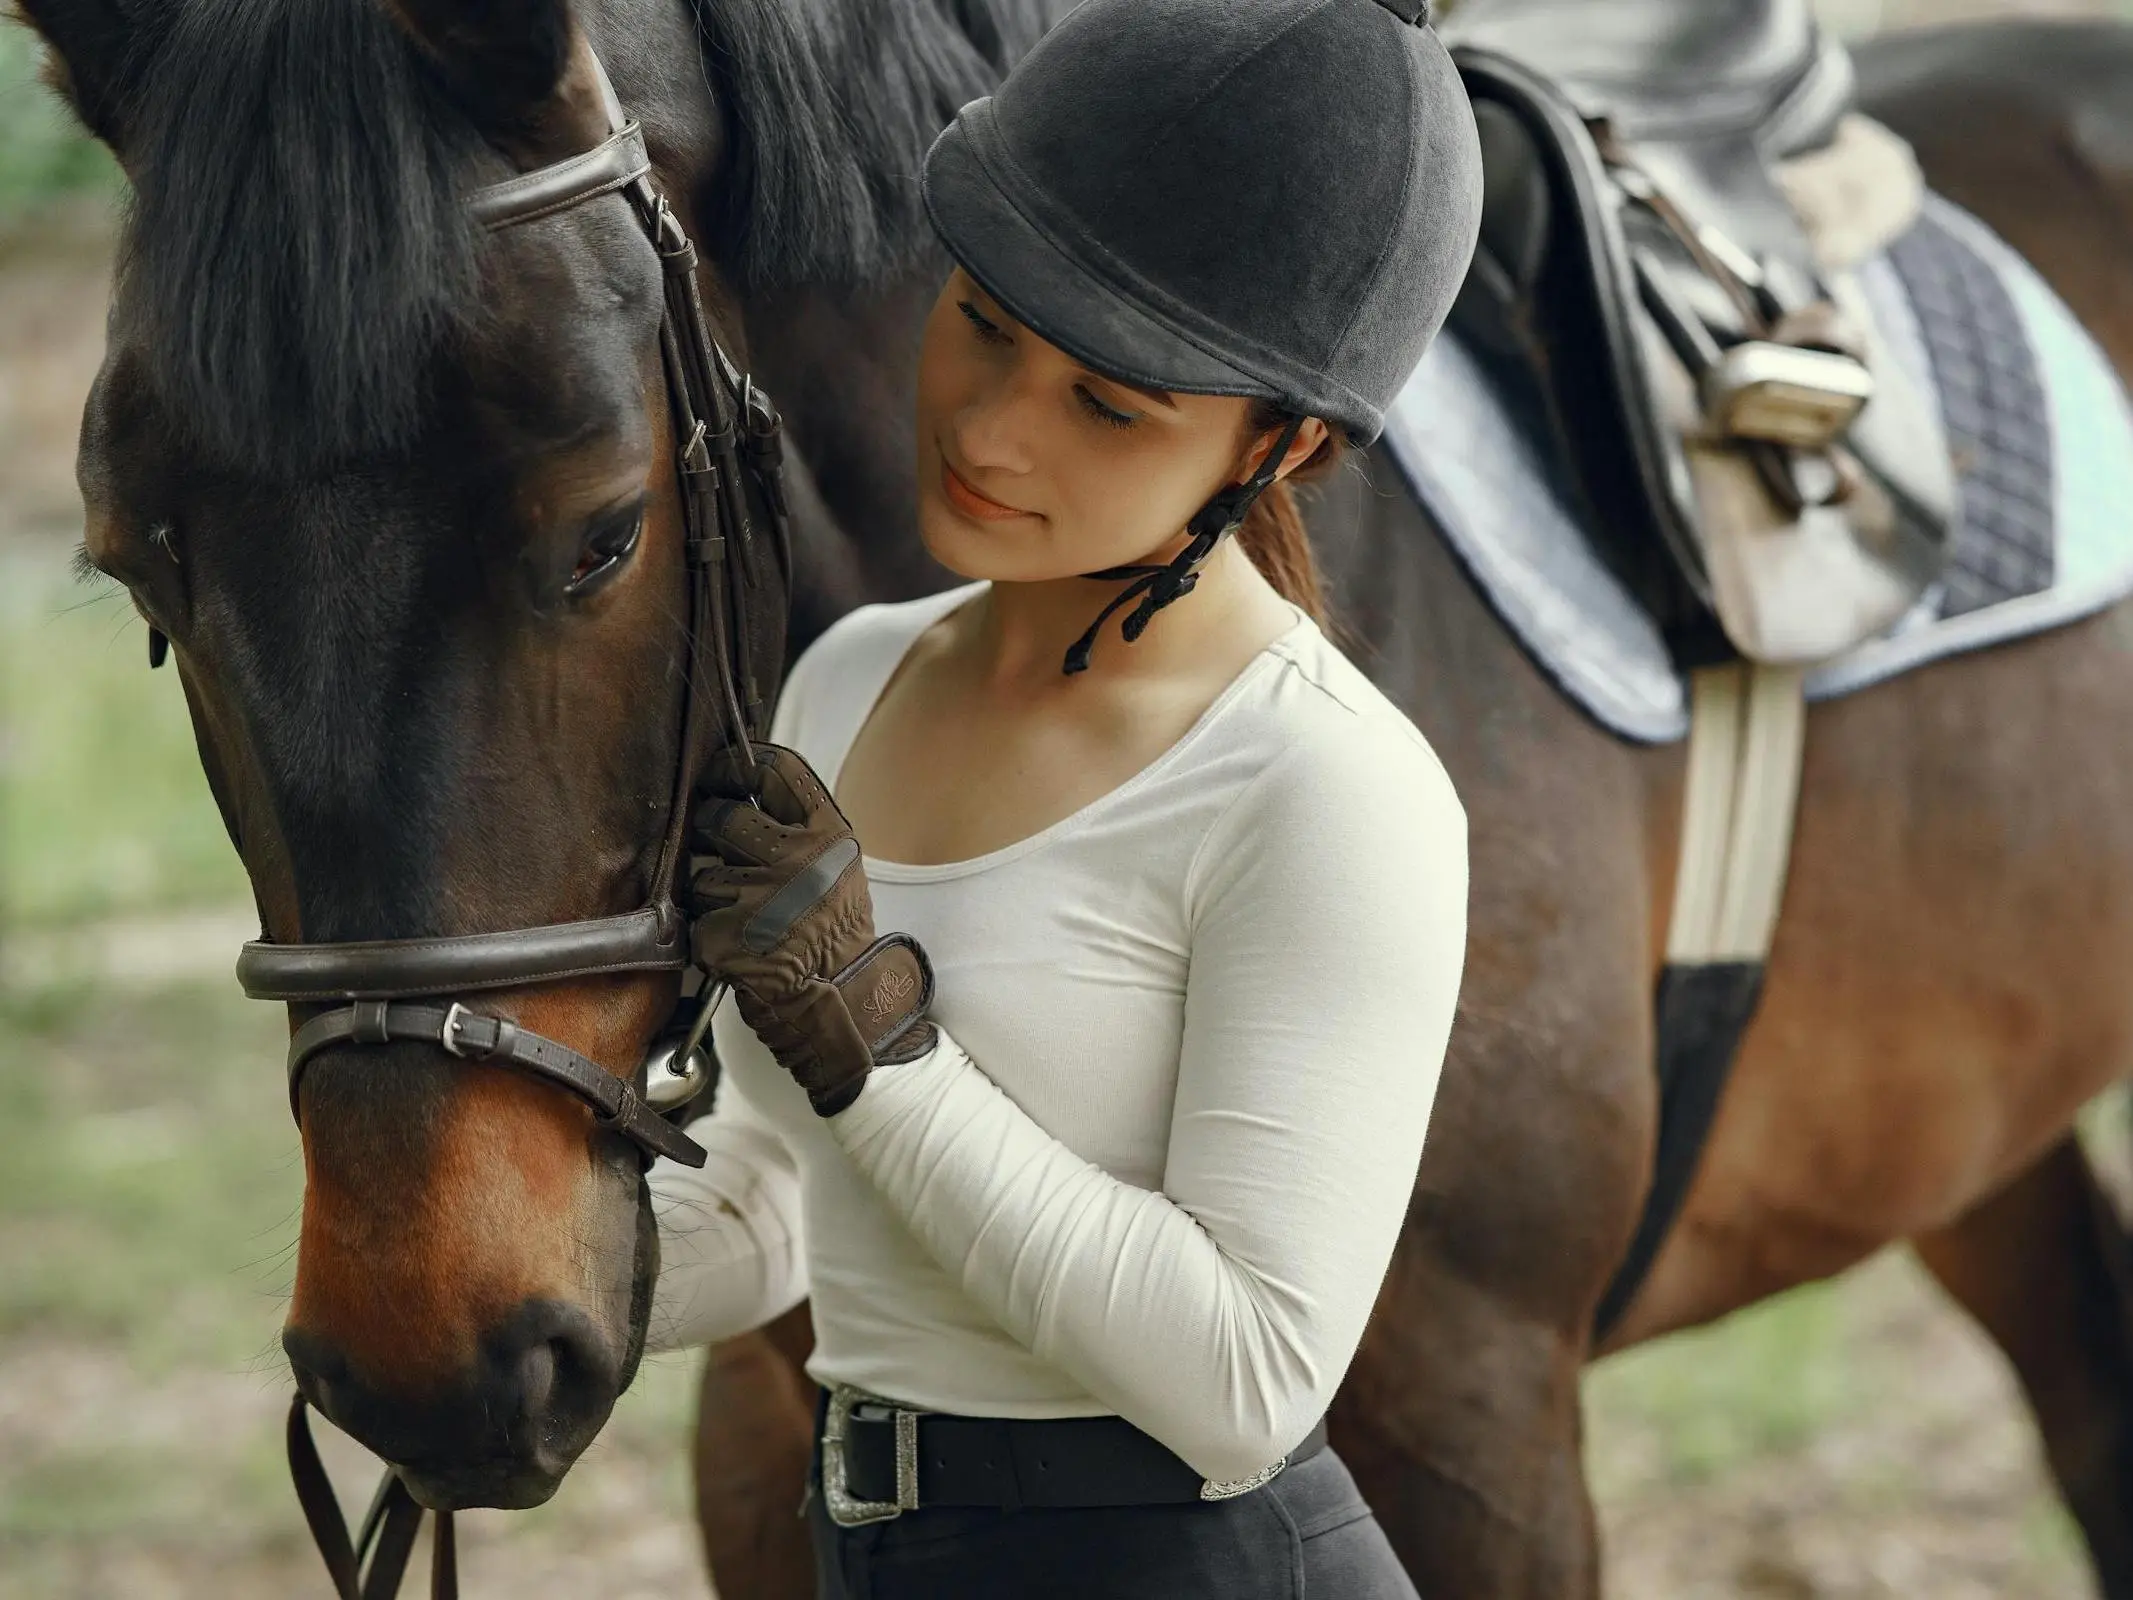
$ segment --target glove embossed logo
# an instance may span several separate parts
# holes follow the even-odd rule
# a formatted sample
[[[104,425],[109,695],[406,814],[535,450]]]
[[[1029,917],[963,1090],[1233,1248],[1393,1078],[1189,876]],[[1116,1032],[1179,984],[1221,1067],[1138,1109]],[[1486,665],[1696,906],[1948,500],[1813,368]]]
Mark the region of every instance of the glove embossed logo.
[[[870,1019],[876,1022],[888,1020],[904,1006],[914,994],[917,986],[915,977],[906,972],[892,969],[886,972],[862,1003]]]

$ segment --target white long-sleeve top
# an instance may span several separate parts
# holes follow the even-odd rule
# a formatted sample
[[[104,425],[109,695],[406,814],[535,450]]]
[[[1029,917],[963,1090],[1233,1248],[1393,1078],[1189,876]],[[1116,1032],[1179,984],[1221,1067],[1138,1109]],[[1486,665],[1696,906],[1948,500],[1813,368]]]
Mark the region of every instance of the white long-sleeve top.
[[[1034,836],[968,861],[920,867],[866,859],[878,928],[915,934],[937,971],[937,1049],[873,1075],[853,1107],[823,1120],[728,1005],[713,1026],[724,1075],[716,1112],[691,1127],[712,1157],[700,1173],[661,1162],[651,1175],[664,1255],[651,1336],[671,1347],[757,1327],[810,1293],[817,1342],[809,1373],[933,1411],[1019,1418],[1122,1414],[1213,1480],[1245,1478],[1293,1447],[1325,1408],[1359,1342],[1407,1208],[1454,1008],[1465,943],[1466,821],[1445,772],[1419,733],[1300,612],[1174,746],[1124,785]],[[853,612],[812,645],[791,674],[773,729],[830,782],[885,683],[917,634],[976,590]]]

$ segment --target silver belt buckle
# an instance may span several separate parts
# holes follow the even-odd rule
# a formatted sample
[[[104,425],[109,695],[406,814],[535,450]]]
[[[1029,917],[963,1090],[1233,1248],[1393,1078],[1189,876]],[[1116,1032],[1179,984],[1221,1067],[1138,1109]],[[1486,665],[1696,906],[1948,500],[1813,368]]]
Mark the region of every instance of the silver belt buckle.
[[[838,1384],[830,1388],[821,1443],[823,1488],[826,1511],[834,1524],[847,1528],[889,1520],[919,1507],[917,1429],[920,1413],[848,1385]],[[892,1501],[871,1501],[854,1498],[849,1490],[846,1448],[853,1409],[862,1403],[879,1405],[893,1412],[896,1498]]]
[[[1285,1454],[1271,1464],[1243,1479],[1222,1481],[1203,1480],[1198,1493],[1202,1501],[1217,1501],[1229,1499],[1255,1490],[1270,1482],[1287,1468],[1289,1456]]]

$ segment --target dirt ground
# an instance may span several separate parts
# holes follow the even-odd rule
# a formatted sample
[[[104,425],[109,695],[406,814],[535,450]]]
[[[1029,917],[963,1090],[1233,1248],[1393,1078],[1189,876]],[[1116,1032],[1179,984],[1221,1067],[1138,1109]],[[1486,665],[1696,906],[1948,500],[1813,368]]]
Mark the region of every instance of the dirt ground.
[[[2070,1600],[2090,1594],[2073,1531],[2047,1488],[2030,1425],[1998,1356],[1902,1256],[1892,1254],[1843,1280],[1602,1366],[1588,1382],[1589,1458],[1607,1546],[1608,1593],[1637,1600],[1865,1600],[1869,1598]],[[276,1440],[286,1396],[273,1342],[294,1185],[291,1145],[264,1125],[242,1159],[263,1171],[267,1200],[237,1203],[211,1245],[227,1257],[196,1303],[181,1291],[156,1302],[151,1338],[131,1310],[77,1321],[9,1310],[17,1283],[86,1266],[93,1228],[47,1206],[0,1216],[0,1600],[217,1596],[225,1600],[319,1592],[322,1582],[282,1477]],[[116,1189],[204,1148],[226,1167],[185,1095],[110,1104],[109,1084],[144,1069],[131,1043],[87,1013],[123,987],[140,993],[142,1026],[170,994],[199,1009],[198,1054],[249,1103],[272,1100],[273,1023],[231,1009],[227,953],[244,911],[212,906],[9,939],[0,950],[0,1031],[0,1061],[0,1097],[29,1076],[55,1086],[51,1124]],[[555,1503],[537,1514],[469,1516],[462,1558],[470,1597],[681,1596],[707,1593],[686,1508],[685,1447],[694,1361],[657,1363]],[[110,235],[96,215],[76,213],[0,239],[0,554],[23,558],[6,571],[54,571],[79,527],[70,466],[80,399],[99,354]],[[361,1506],[369,1487],[360,1451],[328,1441],[345,1499]],[[185,1329],[234,1316],[241,1348]],[[1896,19],[1902,0],[1831,7]]]

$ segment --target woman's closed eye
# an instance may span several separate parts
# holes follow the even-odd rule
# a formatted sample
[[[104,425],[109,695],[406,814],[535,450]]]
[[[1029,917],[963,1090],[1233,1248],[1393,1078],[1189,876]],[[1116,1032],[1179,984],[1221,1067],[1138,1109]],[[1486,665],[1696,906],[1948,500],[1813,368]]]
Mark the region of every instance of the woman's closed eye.
[[[1139,419],[1137,415],[1111,406],[1094,394],[1085,384],[1078,383],[1073,386],[1076,401],[1081,410],[1093,420],[1111,428],[1124,429],[1132,427]],[[979,343],[992,346],[1004,346],[1014,343],[1010,334],[988,317],[970,300],[958,300],[957,308],[971,326]]]
[[[1107,404],[1090,391],[1086,385],[1077,383],[1074,387],[1076,397],[1083,410],[1095,420],[1109,427],[1123,429],[1133,427],[1139,418],[1134,414],[1122,411]]]
[[[958,308],[972,326],[980,343],[990,345],[1006,345],[1012,343],[1012,339],[1004,330],[981,313],[974,304],[967,300],[957,302]]]

